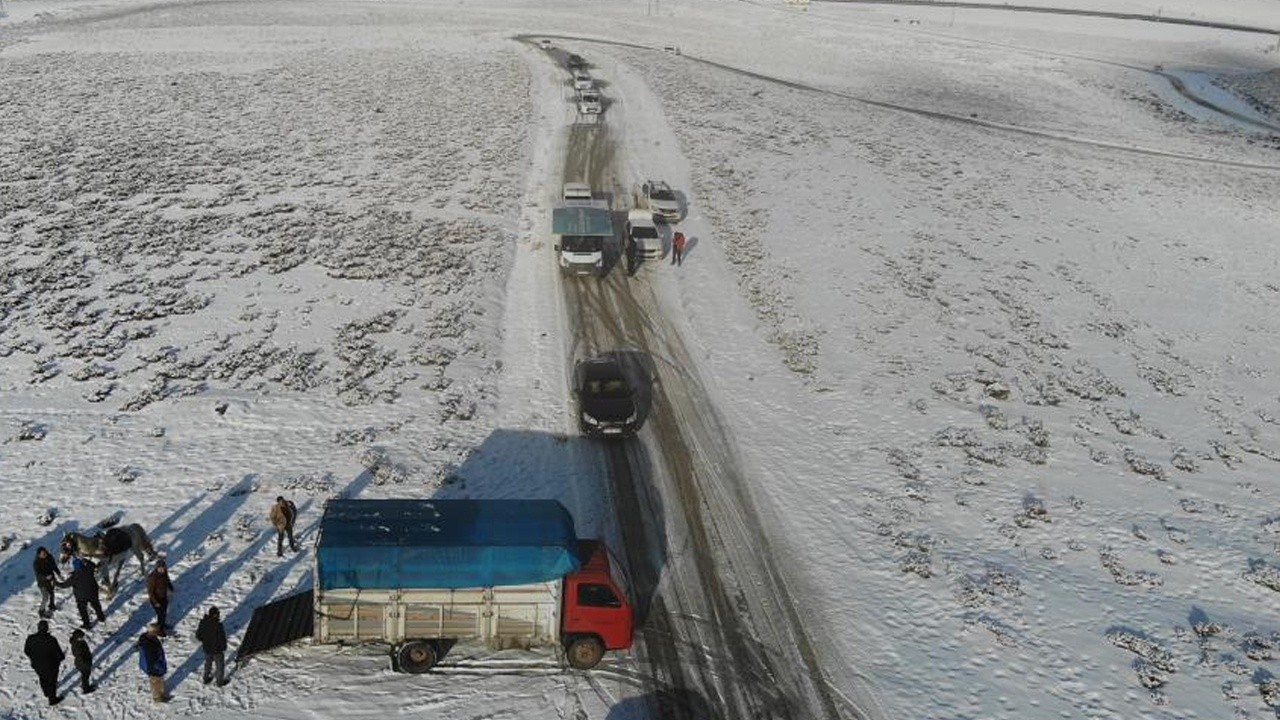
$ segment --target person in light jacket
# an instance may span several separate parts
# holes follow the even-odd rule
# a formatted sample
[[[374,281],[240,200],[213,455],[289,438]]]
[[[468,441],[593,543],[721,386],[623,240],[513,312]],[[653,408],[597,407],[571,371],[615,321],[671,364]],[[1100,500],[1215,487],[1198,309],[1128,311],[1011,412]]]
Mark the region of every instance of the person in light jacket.
[[[290,550],[294,552],[298,550],[295,541],[293,532],[297,514],[296,505],[291,501],[286,500],[283,496],[278,496],[269,513],[269,518],[277,533],[277,556],[283,556],[283,541],[287,534]]]
[[[162,629],[159,623],[153,621],[147,627],[146,631],[139,639],[137,643],[139,650],[139,666],[148,680],[151,695],[154,702],[159,703],[168,702],[172,697],[166,692],[164,679],[167,672],[167,666],[165,654],[160,635]]]

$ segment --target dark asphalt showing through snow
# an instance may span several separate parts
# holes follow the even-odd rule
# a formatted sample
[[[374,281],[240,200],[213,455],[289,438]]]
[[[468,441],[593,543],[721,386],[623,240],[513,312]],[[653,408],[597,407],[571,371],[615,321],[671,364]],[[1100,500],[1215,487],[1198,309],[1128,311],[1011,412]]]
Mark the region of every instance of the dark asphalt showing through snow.
[[[640,371],[653,377],[651,410],[644,430],[637,439],[601,444],[611,476],[616,516],[621,527],[625,564],[629,567],[639,616],[635,653],[652,715],[679,720],[737,719],[838,720],[865,716],[829,687],[819,659],[769,548],[769,543],[735,457],[732,440],[697,376],[696,366],[675,330],[663,320],[658,299],[643,272],[627,276],[616,237],[605,262],[612,271],[605,277],[563,278],[561,282],[573,335],[574,358],[607,351],[624,351]],[[571,127],[562,181],[584,181],[614,197],[614,211],[625,211],[629,194],[619,181],[622,160],[606,117],[604,123]]]

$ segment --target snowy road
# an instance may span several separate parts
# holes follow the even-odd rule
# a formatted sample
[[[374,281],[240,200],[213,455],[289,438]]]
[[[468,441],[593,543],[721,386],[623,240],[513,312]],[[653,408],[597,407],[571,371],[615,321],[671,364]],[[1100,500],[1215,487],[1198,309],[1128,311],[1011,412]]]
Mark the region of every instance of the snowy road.
[[[698,377],[697,362],[690,354],[656,294],[655,285],[663,260],[629,268],[615,243],[605,260],[611,271],[603,278],[564,278],[562,282],[577,357],[621,350],[653,383],[643,395],[651,399],[646,429],[633,441],[603,444],[638,608],[638,657],[649,690],[654,717],[686,720],[739,717],[788,719],[861,717],[865,716],[831,689],[809,635],[824,630],[803,623],[780,574],[736,457],[735,442]],[[631,206],[621,126],[651,126],[665,122],[661,116],[621,118],[625,105],[615,104],[604,124],[572,126],[561,180],[587,182],[611,195],[615,212]]]

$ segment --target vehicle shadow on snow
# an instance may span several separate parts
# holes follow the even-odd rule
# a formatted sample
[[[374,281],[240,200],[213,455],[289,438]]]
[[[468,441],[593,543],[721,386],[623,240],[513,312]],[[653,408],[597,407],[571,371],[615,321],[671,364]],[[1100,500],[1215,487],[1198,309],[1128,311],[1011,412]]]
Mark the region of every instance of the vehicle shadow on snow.
[[[287,580],[293,576],[300,563],[309,567],[313,557],[308,551],[308,541],[313,546],[323,511],[323,502],[318,507],[314,501],[309,500],[298,508],[298,517],[309,519],[295,535],[300,551],[286,555],[280,563],[259,576],[254,586],[229,613],[222,607],[223,625],[228,638],[228,649],[226,655],[226,677],[229,681],[238,670],[239,658],[237,644],[238,637],[246,628],[258,608],[283,596],[308,590],[312,587],[313,578],[310,572],[301,572],[290,589],[280,592]],[[275,529],[269,526],[253,544],[255,551],[247,551],[227,566],[229,571],[237,570],[276,539]],[[346,487],[335,493],[333,497],[356,497],[373,482],[372,470],[365,470],[356,475]],[[179,682],[201,665],[204,659],[203,651],[197,646],[196,650],[174,673],[174,683]],[[205,587],[215,590],[221,586],[220,577],[205,582]],[[202,618],[207,607],[197,614]]]
[[[604,539],[622,570],[630,592],[637,625],[642,623],[656,588],[656,579],[666,560],[666,537],[639,536],[637,526],[660,532],[666,527],[661,499],[647,490],[649,461],[643,444],[634,439],[602,443],[583,437],[524,430],[498,429],[489,435],[454,472],[452,478],[438,489],[434,497],[445,499],[553,499],[562,502],[574,518],[577,537]],[[608,475],[610,450],[624,449],[631,460],[633,478],[620,484],[635,485],[624,492],[611,487]],[[642,368],[653,363],[646,354],[631,352],[628,361]],[[636,512],[634,495],[645,496],[643,516]],[[620,493],[632,499],[622,503],[612,502],[610,498]],[[643,400],[646,414],[651,400]],[[631,568],[640,557],[642,567]]]
[[[611,707],[605,720],[644,720],[648,718],[697,718],[701,720],[719,720],[720,717],[701,694],[690,688],[660,689],[644,695],[625,698]]]

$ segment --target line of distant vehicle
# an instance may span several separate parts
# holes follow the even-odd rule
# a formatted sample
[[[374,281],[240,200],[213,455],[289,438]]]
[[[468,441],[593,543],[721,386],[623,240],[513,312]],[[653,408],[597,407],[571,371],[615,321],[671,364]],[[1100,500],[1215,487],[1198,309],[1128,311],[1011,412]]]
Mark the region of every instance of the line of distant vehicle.
[[[1280,34],[1280,28],[1271,28],[1233,23],[1165,16],[1160,14],[1130,13],[1069,8],[1000,4],[976,2],[952,2],[928,0],[812,0],[812,2],[831,2],[836,3],[915,6],[1008,11],[1080,16],[1139,21],[1192,26],[1271,35]]]

